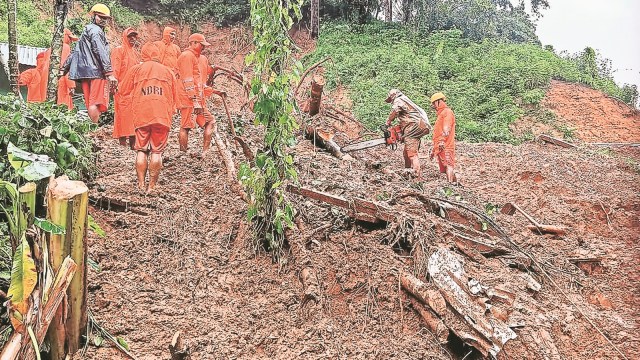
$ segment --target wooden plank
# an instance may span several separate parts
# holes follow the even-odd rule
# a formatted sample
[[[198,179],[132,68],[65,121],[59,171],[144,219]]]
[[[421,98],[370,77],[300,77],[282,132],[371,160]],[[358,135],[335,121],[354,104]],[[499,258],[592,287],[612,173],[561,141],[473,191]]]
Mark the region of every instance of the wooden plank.
[[[564,148],[574,148],[578,146],[563,140],[556,138],[550,136],[545,134],[538,135],[538,139],[541,140],[545,142],[551,143]]]
[[[349,209],[349,202],[345,199],[341,197],[305,188],[292,186],[288,186],[287,191],[291,193],[323,202],[340,207],[347,209]]]

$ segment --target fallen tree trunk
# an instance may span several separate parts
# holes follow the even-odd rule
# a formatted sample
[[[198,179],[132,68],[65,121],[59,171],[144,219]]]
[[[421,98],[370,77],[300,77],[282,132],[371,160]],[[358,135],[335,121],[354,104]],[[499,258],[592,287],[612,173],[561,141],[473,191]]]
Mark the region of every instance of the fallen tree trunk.
[[[286,190],[291,193],[323,202],[332,205],[340,207],[347,210],[349,215],[350,216],[359,220],[376,223],[380,221],[391,222],[397,220],[397,215],[393,213],[388,209],[369,201],[361,199],[350,200],[337,196],[300,187],[297,187],[289,185]]]
[[[549,136],[549,135],[542,134],[538,136],[538,139],[543,141],[546,142],[551,143],[564,148],[574,148],[578,146],[560,139]]]
[[[426,325],[429,330],[436,338],[440,344],[446,343],[449,335],[449,330],[441,319],[436,316],[428,309],[422,304],[418,301],[413,298],[410,298],[410,301],[414,309],[418,312],[425,322]]]
[[[328,151],[334,156],[342,160],[354,160],[351,156],[342,152],[341,148],[338,144],[333,141],[333,134],[328,133],[321,130],[317,129],[310,125],[307,125],[304,129],[306,138],[314,142],[315,147],[319,145],[324,148]]]
[[[441,315],[446,311],[446,304],[445,300],[439,292],[433,286],[429,286],[409,273],[403,273],[400,279],[402,287],[418,299],[424,304],[429,306],[436,314]]]
[[[247,195],[244,191],[242,185],[237,178],[237,171],[231,154],[228,150],[226,146],[220,137],[216,125],[214,125],[213,134],[213,138],[219,153],[225,165],[227,172],[227,178],[233,189],[244,201],[248,203],[249,199]]]
[[[527,225],[527,228],[533,232],[545,234],[552,234],[556,235],[561,236],[566,234],[566,230],[563,228],[558,226],[550,225],[539,224],[538,226],[534,225]]]

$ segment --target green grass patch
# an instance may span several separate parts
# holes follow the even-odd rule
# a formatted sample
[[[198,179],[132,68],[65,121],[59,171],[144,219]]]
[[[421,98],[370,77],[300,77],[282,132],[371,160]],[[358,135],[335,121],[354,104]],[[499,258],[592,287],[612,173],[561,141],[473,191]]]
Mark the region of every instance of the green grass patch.
[[[328,90],[344,84],[353,100],[355,114],[368,128],[375,129],[386,120],[391,107],[383,101],[389,89],[398,88],[429,112],[431,122],[435,121],[435,114],[429,107],[429,96],[438,90],[447,94],[449,106],[455,111],[457,122],[457,139],[475,142],[499,142],[516,143],[520,141],[509,131],[509,125],[525,113],[526,108],[540,103],[551,80],[555,79],[588,84],[609,94],[616,95],[622,90],[610,79],[594,76],[582,71],[577,61],[562,58],[536,44],[524,43],[518,44],[494,39],[475,42],[464,38],[459,30],[438,31],[427,36],[407,30],[400,25],[376,22],[365,25],[330,23],[323,26],[316,51],[304,59],[307,65],[330,55],[336,66],[327,65]]]

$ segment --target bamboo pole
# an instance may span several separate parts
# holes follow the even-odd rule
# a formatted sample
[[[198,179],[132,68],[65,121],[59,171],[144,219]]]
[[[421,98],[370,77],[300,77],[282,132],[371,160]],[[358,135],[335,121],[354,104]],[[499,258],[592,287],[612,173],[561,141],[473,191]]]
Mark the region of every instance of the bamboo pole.
[[[86,261],[87,255],[86,240],[88,212],[88,189],[84,183],[79,181],[72,181],[64,176],[50,181],[47,195],[48,207],[48,219],[55,224],[65,227],[66,231],[65,235],[57,235],[49,234],[48,239],[48,245],[51,264],[53,268],[60,268],[65,258],[69,255],[77,266],[77,271],[67,291],[67,302],[58,308],[56,315],[52,321],[47,335],[51,346],[51,360],[63,360],[67,354],[74,354],[80,347],[81,338],[87,325],[86,282]]]

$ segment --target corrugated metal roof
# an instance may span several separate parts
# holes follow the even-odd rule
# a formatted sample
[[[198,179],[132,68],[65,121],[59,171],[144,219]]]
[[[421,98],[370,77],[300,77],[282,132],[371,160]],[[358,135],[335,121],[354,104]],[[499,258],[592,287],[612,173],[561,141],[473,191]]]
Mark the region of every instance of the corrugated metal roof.
[[[36,66],[36,56],[40,53],[47,50],[47,48],[40,48],[28,46],[24,46],[18,45],[18,59],[20,64],[31,66]],[[0,43],[0,52],[2,55],[2,59],[4,62],[8,61],[9,47],[7,43]]]

